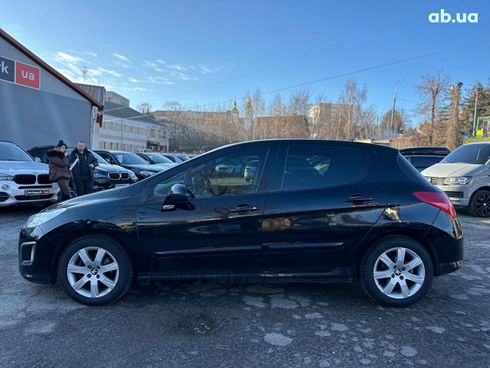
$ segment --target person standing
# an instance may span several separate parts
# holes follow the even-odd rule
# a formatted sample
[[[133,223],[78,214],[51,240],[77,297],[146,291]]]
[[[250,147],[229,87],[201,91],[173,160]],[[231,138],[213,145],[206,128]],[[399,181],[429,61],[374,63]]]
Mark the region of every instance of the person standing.
[[[47,154],[49,166],[49,178],[51,182],[56,182],[60,189],[58,200],[61,201],[71,198],[70,191],[69,183],[72,176],[70,169],[69,159],[66,155],[67,146],[61,139],[53,149],[48,151]]]
[[[93,192],[93,173],[94,169],[98,164],[97,160],[87,148],[84,141],[80,141],[77,145],[76,149],[71,152],[69,161],[72,166],[72,172],[74,179],[77,196],[88,194]]]

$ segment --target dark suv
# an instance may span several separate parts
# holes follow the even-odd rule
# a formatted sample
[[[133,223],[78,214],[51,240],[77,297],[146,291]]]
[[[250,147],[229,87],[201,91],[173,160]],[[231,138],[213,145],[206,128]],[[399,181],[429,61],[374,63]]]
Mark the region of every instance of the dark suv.
[[[351,142],[300,140],[270,140],[234,144],[214,150],[126,188],[97,193],[66,201],[30,217],[20,233],[19,248],[20,273],[29,281],[51,283],[58,281],[72,298],[82,303],[96,305],[115,301],[127,292],[135,278],[144,283],[155,279],[216,278],[229,280],[324,281],[331,279],[348,281],[359,279],[365,291],[380,303],[393,306],[405,306],[418,300],[429,291],[434,277],[454,271],[463,266],[463,234],[452,204],[444,193],[421,176],[395,148]],[[219,168],[231,162],[239,169],[224,173]],[[245,170],[253,161],[255,170]]]
[[[111,165],[103,158],[95,152],[91,151],[97,160],[99,165],[94,170],[94,175],[93,179],[94,189],[96,191],[126,186],[135,183],[138,179],[136,175],[132,171],[117,165]],[[34,147],[28,150],[28,153],[32,156],[39,159],[41,162],[48,163],[47,152],[55,147],[52,145],[47,145],[41,146]],[[69,148],[67,152],[70,153],[74,148]]]
[[[429,167],[438,163],[443,159],[451,152],[448,148],[444,147],[439,147],[419,147],[403,148],[399,150],[402,155],[420,172],[424,170]]]

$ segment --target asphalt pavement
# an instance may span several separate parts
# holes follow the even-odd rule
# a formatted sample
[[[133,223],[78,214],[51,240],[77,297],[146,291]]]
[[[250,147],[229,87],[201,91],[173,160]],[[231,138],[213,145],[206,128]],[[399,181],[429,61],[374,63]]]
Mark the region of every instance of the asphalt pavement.
[[[460,215],[465,235],[465,267],[458,272],[435,279],[432,291],[421,302],[408,308],[398,309],[381,307],[364,295],[359,284],[237,284],[175,283],[135,288],[117,304],[105,307],[88,307],[78,304],[67,297],[59,286],[36,285],[25,281],[18,272],[17,240],[20,227],[36,208],[0,209],[0,367],[311,367],[490,367],[490,220]]]

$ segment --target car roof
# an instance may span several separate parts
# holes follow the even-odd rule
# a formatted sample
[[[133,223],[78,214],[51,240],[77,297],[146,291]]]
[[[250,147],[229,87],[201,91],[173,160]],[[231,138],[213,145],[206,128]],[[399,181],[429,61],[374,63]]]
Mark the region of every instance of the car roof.
[[[402,148],[398,150],[404,155],[444,155],[444,156],[450,153],[450,151],[448,148],[441,146],[421,146],[417,147],[412,147]]]

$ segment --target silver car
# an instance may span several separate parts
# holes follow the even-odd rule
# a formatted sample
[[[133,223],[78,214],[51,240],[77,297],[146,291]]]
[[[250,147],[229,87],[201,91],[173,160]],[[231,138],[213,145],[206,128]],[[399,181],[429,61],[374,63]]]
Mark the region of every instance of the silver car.
[[[25,203],[52,203],[57,201],[58,185],[50,182],[48,172],[48,165],[43,163],[37,162],[28,154],[22,149],[14,143],[4,141],[0,141],[0,207],[4,207],[16,204]]]
[[[483,142],[466,144],[459,147],[447,156],[439,163],[432,166],[422,171],[422,174],[433,184],[437,186],[441,189],[448,195],[455,207],[467,208],[470,214],[476,216],[485,217],[490,216],[490,142]]]

